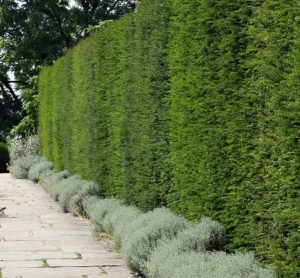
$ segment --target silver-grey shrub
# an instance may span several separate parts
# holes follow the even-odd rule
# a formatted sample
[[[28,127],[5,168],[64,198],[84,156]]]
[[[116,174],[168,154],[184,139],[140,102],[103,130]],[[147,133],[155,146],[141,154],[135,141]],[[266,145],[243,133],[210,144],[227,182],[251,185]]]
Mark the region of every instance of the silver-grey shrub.
[[[97,231],[105,231],[103,225],[106,215],[117,208],[122,206],[122,204],[119,200],[111,198],[104,199],[98,198],[93,198],[93,196],[86,198],[83,201],[83,206],[84,210],[89,217],[94,227]]]
[[[120,249],[120,239],[121,241],[120,234],[121,234],[124,227],[126,225],[133,222],[141,213],[141,211],[135,207],[131,206],[124,206],[126,205],[118,207],[117,208],[109,212],[108,212],[103,221],[103,229],[108,233],[113,234],[114,246],[116,249]]]
[[[30,155],[23,157],[22,157],[15,160],[8,168],[10,173],[14,176],[19,179],[24,179],[28,178],[28,173],[30,168],[41,161],[41,157],[37,156]]]
[[[160,272],[164,273],[165,261],[171,256],[178,255],[183,253],[198,252],[211,251],[216,250],[220,250],[223,240],[223,229],[220,223],[214,221],[207,217],[201,219],[199,224],[191,227],[181,232],[173,239],[161,241],[158,247],[151,256],[149,261],[148,266],[150,272],[153,277],[161,277]]]
[[[77,178],[71,179],[69,178],[65,180],[64,184],[65,186],[60,188],[59,191],[58,202],[61,207],[64,211],[64,212],[68,212],[69,211],[70,201],[73,196],[80,190],[82,186],[85,182],[81,178]]]
[[[71,176],[70,176],[65,179],[60,180],[60,181],[53,185],[49,192],[50,192],[50,195],[55,199],[53,200],[58,201],[60,196],[64,190],[67,190],[70,186],[70,185],[79,180],[80,181],[81,179],[79,175],[73,175]]]
[[[47,176],[43,178],[43,182],[42,184],[43,188],[49,192],[51,191],[53,186],[58,183],[67,178],[71,175],[70,174],[68,171],[64,170],[65,171],[55,172],[51,173],[53,174],[47,175]]]
[[[149,277],[154,278],[180,278],[184,277],[193,278],[275,278],[276,274],[271,270],[260,267],[256,261],[252,253],[242,254],[227,254],[224,252],[193,252],[189,253],[175,254],[163,260],[163,266],[158,273],[150,273]]]
[[[86,214],[89,218],[97,203],[100,198],[97,196],[91,196],[87,195],[89,196],[84,197],[82,201],[82,206],[85,214]]]
[[[79,190],[76,194],[72,196],[69,202],[69,211],[76,215],[79,214],[84,214],[84,210],[83,205],[82,203],[84,198],[88,196],[101,196],[103,195],[103,191],[98,185],[93,182],[85,181],[83,181],[81,186]]]
[[[40,162],[33,165],[29,170],[28,174],[28,178],[32,180],[33,181],[37,181],[41,179],[54,173],[53,166],[54,165],[50,162],[42,158]]]
[[[135,271],[142,273],[147,272],[147,262],[161,240],[165,240],[173,238],[181,231],[187,228],[191,225],[187,220],[174,214],[166,208],[158,208],[153,211],[143,214],[130,224],[124,227],[124,234],[121,239],[122,253],[128,267]]]
[[[8,146],[11,160],[12,163],[18,159],[22,157],[31,156],[37,156],[39,153],[39,139],[37,135],[33,135],[31,136],[23,137],[10,139],[8,142]]]

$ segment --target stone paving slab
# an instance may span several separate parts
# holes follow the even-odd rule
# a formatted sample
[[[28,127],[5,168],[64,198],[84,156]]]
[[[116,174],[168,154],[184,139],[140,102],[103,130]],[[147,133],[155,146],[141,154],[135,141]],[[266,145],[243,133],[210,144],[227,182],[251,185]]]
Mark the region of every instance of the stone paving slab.
[[[43,267],[43,261],[41,260],[30,261],[26,260],[21,260],[23,261],[0,261],[0,268],[38,268]]]
[[[1,271],[4,278],[8,277],[11,278],[39,278],[52,278],[81,277],[86,277],[90,278],[91,274],[94,277],[107,277],[108,275],[102,271],[100,267],[66,267],[52,268],[43,267],[39,268],[5,268]],[[119,278],[124,274],[120,274],[120,276],[115,276],[115,278]]]
[[[81,260],[75,259],[50,259],[46,262],[50,265],[48,266],[57,267],[64,267],[62,266],[68,267],[72,266],[72,267],[76,266],[87,267],[94,266],[96,267],[100,265],[103,266],[118,266],[122,265],[122,263],[121,259],[115,258],[101,258],[103,259],[97,258],[93,258],[89,259],[79,259]]]
[[[132,278],[133,276],[126,268],[120,256],[112,252],[109,243],[93,235],[90,225],[85,221],[70,214],[63,213],[57,203],[38,185],[28,180],[18,180],[7,174],[0,174],[0,207],[7,207],[4,217],[0,217],[0,267],[3,278],[64,278],[79,277],[94,278],[98,277],[115,278]]]
[[[50,245],[45,242],[39,241],[1,241],[0,243],[0,247],[1,253],[13,250],[16,251],[58,251],[60,247],[58,246]],[[3,238],[5,239],[5,232],[4,230],[2,237]],[[0,233],[2,234],[1,227],[0,229]]]
[[[41,258],[52,259],[77,259],[78,255],[75,254],[77,253],[67,253],[60,251],[21,251],[17,252],[6,252],[0,253],[0,260],[1,262],[10,261],[32,261],[41,260]]]

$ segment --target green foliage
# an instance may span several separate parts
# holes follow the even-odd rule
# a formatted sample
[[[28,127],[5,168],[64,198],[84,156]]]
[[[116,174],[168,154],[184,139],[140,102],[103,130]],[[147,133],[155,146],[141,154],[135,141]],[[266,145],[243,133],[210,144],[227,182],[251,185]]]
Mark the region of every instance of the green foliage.
[[[136,12],[116,21],[109,21],[96,28],[89,37],[56,62],[53,67],[44,68],[39,77],[39,118],[42,155],[54,162],[55,170],[66,169],[98,184],[104,197],[114,197],[135,205],[144,212],[165,204],[173,211],[195,222],[207,215],[224,224],[226,249],[230,251],[255,251],[260,261],[266,264],[273,263],[281,277],[297,277],[299,271],[299,167],[299,76],[299,19],[297,15],[300,10],[298,1],[264,0],[243,1],[191,0],[157,1],[144,0],[139,3]],[[122,231],[116,229],[116,242],[121,241]],[[111,222],[103,229],[114,230]],[[128,212],[128,219],[136,213]],[[104,215],[99,222],[103,227]]]
[[[293,69],[296,65],[298,30],[296,16],[300,4],[276,0],[258,1],[233,1],[188,1],[179,0],[173,2],[169,56],[171,81],[171,147],[170,158],[172,179],[172,190],[168,197],[170,206],[175,212],[185,215],[191,219],[198,219],[204,214],[219,220],[224,226],[227,236],[227,249],[232,250],[253,250],[264,263],[274,263],[281,277],[296,277],[299,272],[296,238],[299,233],[299,204],[296,210],[294,205],[299,202],[299,191],[297,187],[299,177],[296,170],[299,166],[297,141],[299,136],[294,125],[298,102],[298,94],[291,91],[296,88]]]
[[[168,123],[166,94],[168,90],[167,60],[167,9],[162,1],[147,1],[142,2],[134,15],[129,15],[118,21],[102,24],[97,31],[62,58],[58,60],[52,68],[44,68],[39,77],[39,130],[42,154],[53,162],[57,171],[65,168],[74,173],[79,173],[84,179],[91,179],[102,185],[106,195],[125,199],[145,210],[164,204],[169,183],[168,169],[166,165],[168,150]]]
[[[10,136],[27,135],[32,134],[36,134],[37,132],[38,124],[37,120],[38,116],[37,114],[38,108],[38,100],[37,102],[38,88],[37,84],[38,79],[37,75],[28,80],[27,85],[28,83],[28,87],[24,88],[21,92],[22,106],[23,111],[25,112],[22,119],[21,120],[10,132]]]
[[[129,69],[128,76],[129,81],[125,103],[125,109],[123,113],[125,129],[123,130],[124,142],[124,158],[126,178],[126,187],[125,198],[127,201],[136,205],[143,210],[148,210],[166,204],[166,195],[169,188],[169,171],[167,165],[167,160],[169,152],[169,137],[168,104],[167,99],[169,87],[169,83],[167,61],[167,49],[168,35],[167,30],[169,17],[169,13],[166,1],[154,1],[146,0],[141,1],[133,18],[133,32],[127,55],[129,55],[128,62]]]
[[[77,1],[76,6],[74,1],[66,1],[50,0],[46,2],[41,0],[28,1],[22,0],[0,0],[0,7],[0,127],[0,140],[3,141],[9,133],[13,135],[25,135],[36,133],[37,129],[37,97],[36,78],[41,65],[49,65],[60,56],[68,49],[76,44],[79,39],[87,36],[89,32],[88,27],[110,19],[116,19],[134,9],[136,2],[135,0],[127,0],[121,1],[109,0]]]
[[[10,91],[1,84],[1,64],[0,67],[0,86],[0,100],[0,141],[5,141],[11,129],[14,125],[18,124],[21,119],[22,119],[23,115],[21,107],[20,100],[19,100],[16,95],[15,98],[9,93]],[[8,83],[7,87],[11,89],[10,85]],[[0,60],[2,58],[0,53]]]
[[[10,160],[9,152],[8,149],[7,144],[0,142],[0,173],[3,173],[8,171],[7,166]]]

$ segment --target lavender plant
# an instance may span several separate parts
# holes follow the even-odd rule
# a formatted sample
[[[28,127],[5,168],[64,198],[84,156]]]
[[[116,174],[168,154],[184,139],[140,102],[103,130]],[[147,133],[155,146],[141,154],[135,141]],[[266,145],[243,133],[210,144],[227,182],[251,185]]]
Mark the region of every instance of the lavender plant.
[[[81,181],[81,179],[79,175],[72,175],[65,179],[60,180],[59,182],[53,185],[50,191],[50,195],[57,201],[58,201],[59,197],[63,192],[68,190],[73,183],[76,183]]]
[[[199,224],[191,227],[181,232],[174,238],[161,241],[156,249],[152,254],[149,260],[148,264],[148,268],[153,277],[159,276],[159,274],[165,266],[165,262],[170,256],[179,255],[184,253],[199,252],[218,250],[221,248],[223,239],[223,229],[220,223],[214,221],[207,217],[201,219]]]
[[[54,173],[53,166],[54,165],[50,162],[44,159],[41,159],[41,161],[31,166],[28,172],[28,178],[36,182],[37,181],[42,179],[46,177],[47,176],[49,176]]]
[[[76,215],[77,214],[84,214],[84,210],[82,202],[85,197],[90,196],[103,196],[103,191],[100,186],[92,182],[86,181],[83,180],[80,188],[76,193],[76,194],[71,197],[69,202],[69,206],[68,207],[71,212]]]
[[[32,166],[41,162],[42,158],[38,156],[29,155],[17,159],[13,161],[11,165],[8,168],[10,173],[14,176],[19,179],[24,179],[28,178],[28,173],[30,169]]]
[[[83,205],[84,209],[87,213],[87,214],[90,218],[92,223],[97,231],[105,231],[103,225],[106,215],[117,208],[121,208],[122,204],[121,202],[115,199],[111,198],[103,199],[99,198],[95,199],[88,198],[84,200]],[[93,204],[88,204],[89,200],[91,200]]]
[[[166,208],[158,208],[153,211],[143,214],[130,224],[125,226],[121,242],[122,246],[122,253],[127,264],[132,270],[142,273],[147,271],[147,262],[161,240],[165,240],[173,238],[180,232],[191,226],[191,224],[185,219],[174,214]]]
[[[271,278],[275,278],[277,274],[272,270],[263,268],[259,266],[252,253],[242,254],[228,254],[224,252],[185,252],[187,253],[173,254],[164,259],[161,263],[161,265],[157,272],[149,272],[148,277],[155,278],[180,278],[184,277],[193,278]]]
[[[42,185],[45,190],[49,192],[51,191],[53,186],[58,183],[67,178],[71,175],[70,174],[68,171],[64,170],[65,171],[58,172],[54,172],[49,175],[48,175],[45,177],[43,179]]]

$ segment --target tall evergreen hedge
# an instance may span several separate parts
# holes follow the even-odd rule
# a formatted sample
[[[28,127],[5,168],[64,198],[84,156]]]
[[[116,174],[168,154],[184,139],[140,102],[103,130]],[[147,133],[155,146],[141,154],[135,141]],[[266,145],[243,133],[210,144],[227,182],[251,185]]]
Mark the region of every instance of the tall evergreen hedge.
[[[40,74],[40,135],[42,142],[42,153],[53,161],[57,169],[67,168],[72,172],[80,173],[84,178],[95,180],[106,188],[106,195],[123,198],[145,210],[166,204],[166,195],[170,180],[167,159],[169,153],[168,140],[168,99],[169,83],[167,63],[168,23],[168,6],[162,1],[144,0],[135,13],[115,22],[106,22],[86,40],[82,42],[74,49],[68,52],[66,56],[58,60],[52,68],[45,68]]]
[[[300,167],[299,130],[299,106],[300,4],[296,1],[268,0],[239,0],[235,1],[215,0],[142,0],[134,13],[114,22],[105,22],[85,40],[50,67],[41,70],[39,85],[40,90],[39,103],[41,149],[44,156],[53,161],[57,170],[65,168],[74,173],[79,173],[86,179],[95,180],[105,188],[105,195],[123,199],[145,211],[158,206],[166,205],[179,214],[196,221],[206,214],[222,222],[227,232],[227,249],[232,250],[253,250],[263,263],[273,263],[281,277],[298,277],[300,271],[299,260],[300,224],[299,171]]]

